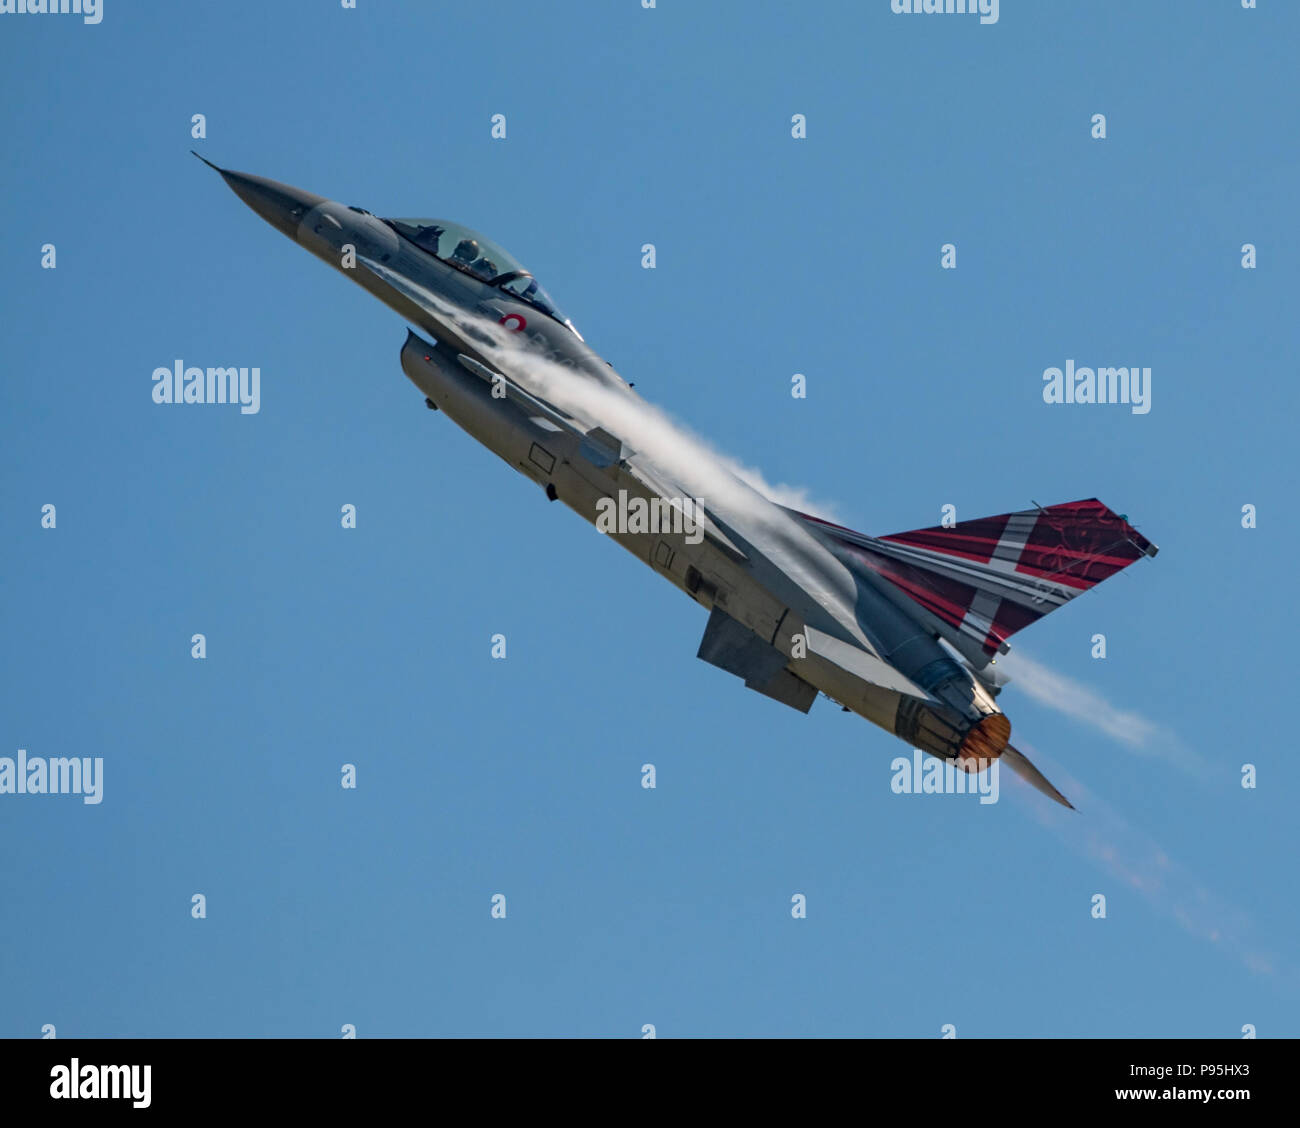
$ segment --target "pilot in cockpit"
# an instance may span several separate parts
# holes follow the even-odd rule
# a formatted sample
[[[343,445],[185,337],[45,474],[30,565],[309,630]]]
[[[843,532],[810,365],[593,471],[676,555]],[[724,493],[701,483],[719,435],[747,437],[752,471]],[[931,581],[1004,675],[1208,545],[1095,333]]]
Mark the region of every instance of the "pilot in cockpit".
[[[479,256],[479,248],[476,240],[469,238],[464,238],[456,246],[450,257],[453,262],[469,268]]]

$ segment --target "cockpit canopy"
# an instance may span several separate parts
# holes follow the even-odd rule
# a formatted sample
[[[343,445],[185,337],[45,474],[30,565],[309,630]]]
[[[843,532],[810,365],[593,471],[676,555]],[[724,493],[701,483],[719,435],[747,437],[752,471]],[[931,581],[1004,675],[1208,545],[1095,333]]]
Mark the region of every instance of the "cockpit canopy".
[[[384,221],[407,240],[451,266],[499,288],[513,297],[537,308],[563,324],[581,338],[576,329],[530,272],[498,245],[469,229],[446,220],[422,218],[391,218]]]

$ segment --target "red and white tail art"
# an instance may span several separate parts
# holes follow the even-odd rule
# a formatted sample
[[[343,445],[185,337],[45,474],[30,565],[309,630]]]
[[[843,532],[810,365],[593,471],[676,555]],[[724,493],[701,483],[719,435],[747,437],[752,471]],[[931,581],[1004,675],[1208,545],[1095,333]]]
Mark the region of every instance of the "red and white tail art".
[[[1158,549],[1123,518],[1095,498],[879,537],[870,537],[803,514],[801,518],[849,550],[851,556],[922,608],[934,628],[965,654],[981,663],[1008,648],[1007,638],[1142,557],[1155,555]]]

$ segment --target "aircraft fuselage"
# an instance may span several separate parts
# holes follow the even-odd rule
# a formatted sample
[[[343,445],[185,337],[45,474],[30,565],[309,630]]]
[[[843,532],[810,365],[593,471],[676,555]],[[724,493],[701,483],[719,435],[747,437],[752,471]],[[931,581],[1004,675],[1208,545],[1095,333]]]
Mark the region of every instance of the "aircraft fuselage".
[[[279,230],[386,304],[427,336],[410,332],[401,352],[402,369],[428,400],[470,435],[712,612],[698,656],[744,679],[747,686],[806,713],[819,691],[892,733],[946,760],[986,762],[1000,753],[1011,730],[990,694],[937,640],[828,539],[713,461],[678,461],[667,474],[654,455],[624,444],[606,419],[573,417],[529,389],[528,368],[539,363],[591,382],[622,415],[650,410],[643,399],[565,323],[415,246],[384,221],[364,211],[262,178],[218,170],[245,202]],[[609,524],[610,508],[658,515],[660,520]],[[698,500],[704,504],[694,524],[677,518]]]

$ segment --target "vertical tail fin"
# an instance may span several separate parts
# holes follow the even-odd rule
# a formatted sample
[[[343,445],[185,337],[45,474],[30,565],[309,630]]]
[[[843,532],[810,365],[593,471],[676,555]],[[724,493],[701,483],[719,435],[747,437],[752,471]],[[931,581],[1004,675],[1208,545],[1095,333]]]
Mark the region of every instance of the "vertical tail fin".
[[[1156,555],[1157,548],[1122,517],[1095,498],[873,538],[801,514],[802,519],[845,547],[860,563],[917,606],[932,627],[980,667],[998,653],[1008,650],[1007,638],[1142,557]]]

